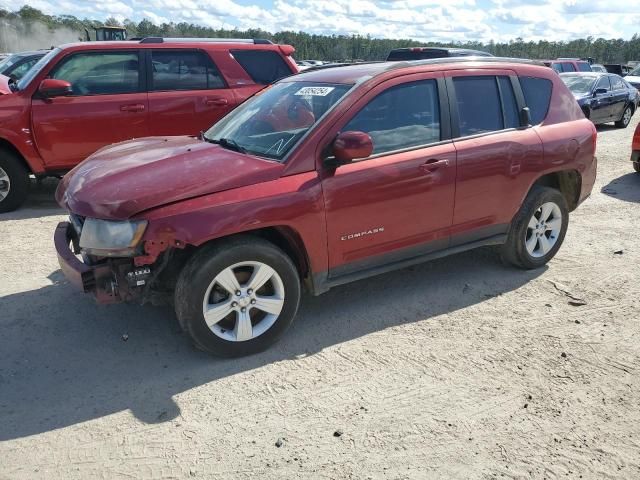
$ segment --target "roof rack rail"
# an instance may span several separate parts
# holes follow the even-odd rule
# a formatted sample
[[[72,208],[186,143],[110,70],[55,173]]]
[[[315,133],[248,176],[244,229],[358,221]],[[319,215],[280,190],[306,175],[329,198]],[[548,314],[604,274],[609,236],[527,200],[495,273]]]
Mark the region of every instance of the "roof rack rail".
[[[170,37],[145,37],[140,40],[140,43],[154,43],[177,42],[200,42],[223,43],[235,43],[258,44],[273,44],[273,42],[267,39],[247,39],[225,38],[202,38],[188,37],[184,38]]]

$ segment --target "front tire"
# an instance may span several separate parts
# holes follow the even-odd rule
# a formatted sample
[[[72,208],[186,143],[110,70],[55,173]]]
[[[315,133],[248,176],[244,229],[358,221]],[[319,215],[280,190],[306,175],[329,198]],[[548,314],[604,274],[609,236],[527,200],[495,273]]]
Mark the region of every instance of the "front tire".
[[[504,261],[520,268],[527,269],[535,269],[544,265],[554,257],[562,244],[567,231],[569,214],[565,198],[558,190],[548,187],[534,186],[527,196],[519,211],[513,219],[506,243],[502,247],[501,255]]]
[[[0,213],[10,212],[16,209],[23,204],[28,195],[29,187],[29,173],[20,159],[12,152],[5,150],[0,150]]]
[[[299,275],[291,259],[281,250],[269,242],[249,236],[244,236],[219,242],[205,247],[196,253],[187,263],[179,276],[175,292],[175,308],[179,322],[198,348],[218,356],[237,357],[260,352],[276,342],[293,322],[300,301],[301,291]]]
[[[630,106],[626,106],[622,116],[621,119],[615,122],[615,126],[618,128],[625,128],[629,125],[631,118],[633,114],[632,107]]]

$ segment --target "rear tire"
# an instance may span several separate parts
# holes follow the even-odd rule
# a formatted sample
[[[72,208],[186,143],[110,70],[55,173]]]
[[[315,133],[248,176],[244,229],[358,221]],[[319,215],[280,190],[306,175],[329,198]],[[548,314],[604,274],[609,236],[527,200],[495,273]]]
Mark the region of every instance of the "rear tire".
[[[558,190],[548,187],[534,186],[527,196],[519,211],[513,219],[506,243],[502,246],[501,255],[505,262],[524,269],[533,269],[541,267],[554,257],[562,244],[567,230],[569,214],[565,198]]]
[[[0,150],[0,213],[10,212],[16,209],[23,204],[28,195],[29,187],[29,172],[25,167],[20,158],[12,152],[7,150]]]
[[[260,352],[276,342],[292,323],[298,308],[301,294],[301,287],[298,272],[290,258],[277,247],[269,242],[249,236],[244,236],[217,242],[201,249],[188,261],[179,276],[175,292],[175,309],[178,320],[197,348],[218,356],[237,357]]]
[[[631,106],[626,106],[622,116],[621,119],[615,122],[615,126],[618,128],[625,128],[629,125],[631,118],[633,114],[633,111]]]
[[[633,167],[636,173],[640,173],[640,162],[633,162]]]

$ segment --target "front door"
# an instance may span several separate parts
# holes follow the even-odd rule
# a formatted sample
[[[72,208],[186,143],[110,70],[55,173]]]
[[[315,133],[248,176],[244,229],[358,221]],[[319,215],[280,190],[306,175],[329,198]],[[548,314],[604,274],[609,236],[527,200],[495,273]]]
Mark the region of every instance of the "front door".
[[[33,98],[32,103],[32,118],[33,132],[37,147],[48,168],[64,170],[71,168],[103,146],[128,139],[147,136],[147,95],[141,80],[139,55],[138,51],[127,51],[117,50],[74,53],[62,59],[47,77],[69,81],[74,95],[49,99]]]
[[[325,170],[322,185],[325,203],[329,253],[329,279],[400,261],[448,247],[455,189],[456,151],[449,138],[448,114],[442,77],[438,72],[403,77],[382,83],[358,102],[340,122],[335,131],[359,131],[367,133],[372,138],[374,149],[372,156],[338,167],[335,171]]]
[[[195,135],[208,129],[227,113],[235,107],[236,102],[233,91],[226,86],[224,79],[208,54],[199,50],[176,50],[158,49],[149,52],[150,82],[149,86],[150,134],[154,136],[175,135]]]

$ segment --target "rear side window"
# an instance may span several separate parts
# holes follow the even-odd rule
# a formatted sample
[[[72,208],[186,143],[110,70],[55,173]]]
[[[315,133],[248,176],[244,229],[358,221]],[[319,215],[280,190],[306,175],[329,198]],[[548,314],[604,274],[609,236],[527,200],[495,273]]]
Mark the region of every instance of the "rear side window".
[[[278,53],[268,50],[232,50],[231,53],[236,60],[249,75],[255,83],[266,85],[272,83],[281,78],[291,75],[292,72],[284,60]]]
[[[199,90],[224,88],[225,84],[220,73],[209,56],[200,51],[153,50],[152,54],[152,76],[150,90],[159,91],[182,90]]]
[[[576,69],[572,63],[568,62],[563,62],[562,64],[563,72],[575,72],[576,70]]]
[[[499,76],[498,81],[503,108],[504,128],[518,128],[520,124],[517,105],[513,89],[510,78],[505,76]]]
[[[593,70],[592,69],[589,63],[585,62],[577,62],[578,70],[579,71],[585,72],[589,72]]]
[[[624,89],[626,88],[622,78],[615,76],[611,76],[613,77],[610,77],[612,88],[612,90],[617,90]]]
[[[435,80],[425,80],[398,85],[390,88],[377,96],[372,100],[349,121],[342,131],[361,131],[369,134],[372,138],[374,147],[373,154],[377,154],[424,145],[440,141],[440,117],[438,91]]]
[[[562,66],[563,65],[558,63],[554,63],[550,66],[552,66],[552,69],[558,73],[563,73],[564,71]]]
[[[138,52],[124,52],[97,52],[73,54],[61,62],[50,76],[50,78],[65,80],[71,83],[74,95],[90,95],[131,93],[139,91],[139,65]]]
[[[531,121],[533,125],[539,124],[543,121],[547,114],[550,102],[552,91],[552,83],[550,80],[536,77],[520,77],[520,82],[524,95],[526,105],[530,108]]]
[[[457,103],[460,133],[462,137],[493,131],[502,130],[504,125],[498,84],[495,76],[482,76],[474,77],[458,77],[453,79]]]

